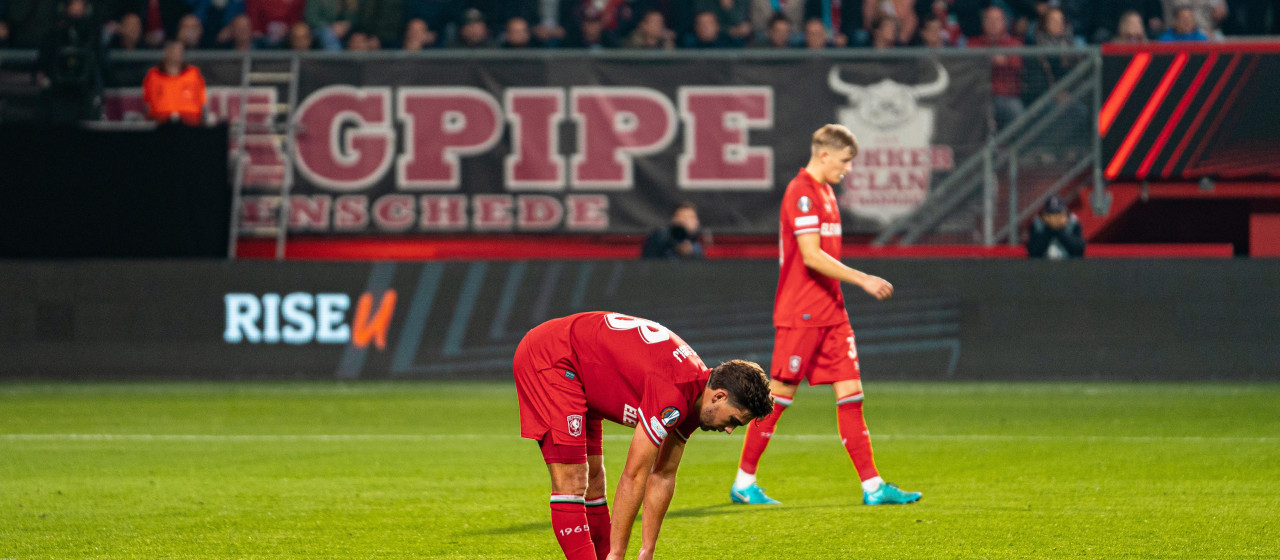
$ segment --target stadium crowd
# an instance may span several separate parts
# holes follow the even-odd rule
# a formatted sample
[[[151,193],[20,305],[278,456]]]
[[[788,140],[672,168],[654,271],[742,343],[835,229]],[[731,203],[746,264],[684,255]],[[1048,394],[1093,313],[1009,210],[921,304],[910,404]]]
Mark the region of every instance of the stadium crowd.
[[[189,49],[274,49],[352,51],[391,49],[416,50],[442,48],[619,48],[642,49],[773,48],[887,48],[909,44],[936,47],[1039,45],[1068,45],[1114,41],[1205,40],[1274,34],[1280,26],[1280,0],[656,0],[89,0],[89,17],[105,46],[113,50],[160,49],[167,38],[177,38]],[[37,49],[62,18],[66,0],[0,0],[0,47]],[[992,5],[1001,11],[1003,32],[994,34],[983,21]]]

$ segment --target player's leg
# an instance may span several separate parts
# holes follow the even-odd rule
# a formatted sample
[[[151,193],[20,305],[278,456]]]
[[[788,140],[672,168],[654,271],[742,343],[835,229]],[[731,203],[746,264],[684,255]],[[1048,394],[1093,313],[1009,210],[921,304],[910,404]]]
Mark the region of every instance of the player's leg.
[[[738,470],[731,492],[731,500],[736,503],[751,504],[778,504],[779,502],[765,495],[762,488],[756,484],[756,475],[760,459],[771,440],[781,415],[792,402],[799,383],[807,374],[818,339],[813,336],[814,329],[795,329],[779,327],[776,331],[770,385],[770,389],[774,399],[774,407],[771,414],[748,424]]]
[[[606,499],[607,483],[602,458],[602,422],[600,418],[588,417],[587,422],[587,485],[585,497],[586,515],[597,560],[604,560],[608,555],[610,548],[611,521]]]
[[[550,504],[552,526],[559,544],[567,560],[596,560],[596,554],[591,535],[585,507],[585,497],[588,485],[588,466],[585,460],[585,449],[583,449],[582,463],[559,463],[547,462],[552,484]],[[577,460],[569,458],[576,453],[555,449],[566,447],[553,444],[543,445],[544,455],[549,460]]]
[[[815,373],[814,382],[831,383],[836,398],[838,427],[842,442],[861,480],[864,503],[870,505],[894,503],[910,503],[920,499],[921,494],[917,492],[903,492],[894,485],[884,482],[875,466],[873,451],[863,409],[864,396],[860,378],[860,367],[853,332],[847,323],[830,329],[823,346],[819,366]]]
[[[553,531],[567,560],[595,560],[596,556],[588,524],[585,499],[588,483],[585,394],[576,376],[567,376],[562,369],[538,369],[525,350],[526,343],[522,342],[513,362],[520,412],[522,437],[538,440],[551,480],[550,508]]]

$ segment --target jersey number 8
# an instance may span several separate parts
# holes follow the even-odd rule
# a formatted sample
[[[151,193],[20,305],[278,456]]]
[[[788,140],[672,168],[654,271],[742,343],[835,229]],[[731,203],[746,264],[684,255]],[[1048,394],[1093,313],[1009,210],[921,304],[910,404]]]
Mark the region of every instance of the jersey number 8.
[[[609,327],[614,330],[624,330],[637,329],[646,344],[653,344],[670,340],[672,335],[671,331],[659,324],[648,320],[615,313],[610,313],[604,317]]]

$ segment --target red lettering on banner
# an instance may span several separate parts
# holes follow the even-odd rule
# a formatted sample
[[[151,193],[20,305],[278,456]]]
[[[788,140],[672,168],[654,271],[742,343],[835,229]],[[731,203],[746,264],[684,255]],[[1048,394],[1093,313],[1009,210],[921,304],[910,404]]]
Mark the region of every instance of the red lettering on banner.
[[[939,170],[949,170],[954,168],[953,152],[951,146],[936,146],[932,147],[931,158],[932,169]]]
[[[335,231],[361,231],[367,228],[369,222],[368,199],[365,195],[345,195],[337,198],[335,202],[335,209],[333,221]]]
[[[555,229],[564,217],[564,210],[561,204],[556,198],[542,195],[520,195],[518,199],[518,207],[517,218],[519,231],[543,231]]]
[[[473,228],[479,231],[511,230],[514,222],[512,215],[513,203],[511,195],[477,195],[472,198]]]
[[[493,97],[483,90],[470,87],[405,87],[397,92],[397,113],[404,126],[405,153],[397,161],[396,174],[399,188],[409,190],[453,190],[459,187],[461,179],[459,156],[478,154],[488,151],[501,137],[501,109]]]
[[[584,189],[588,188],[625,190],[634,187],[632,158],[659,152],[669,145],[676,131],[675,109],[667,98],[659,92],[648,88],[620,87],[574,87],[570,92],[573,118],[577,123],[577,150],[572,159],[571,185],[575,188]]]
[[[507,118],[510,123],[511,153],[504,159],[504,181],[509,190],[562,190],[565,184],[565,158],[557,153],[559,146],[559,124],[564,118],[564,91],[560,88],[508,88],[504,94],[504,101],[508,112]]]
[[[259,228],[275,227],[279,225],[279,198],[274,196],[261,197],[257,196],[243,196],[241,206],[241,230],[251,230]]]
[[[295,195],[290,197],[289,218],[289,230],[308,231],[325,231],[329,229],[332,198],[327,195]]]
[[[419,225],[420,229],[428,231],[450,231],[465,230],[467,225],[466,207],[468,202],[466,195],[422,195],[420,199],[420,218]]]
[[[680,113],[685,124],[683,153],[678,158],[678,184],[681,189],[767,190],[773,187],[773,150],[768,147],[749,147],[747,135],[749,129],[768,129],[773,127],[773,93],[770,87],[681,87],[679,93]]]
[[[608,211],[608,197],[604,195],[570,195],[566,197],[565,204],[567,208],[566,229],[573,231],[597,231],[607,229],[609,224]]]
[[[300,127],[295,136],[296,163],[301,174],[318,186],[339,191],[354,191],[370,186],[382,177],[392,161],[395,135],[391,125],[390,102],[390,87],[355,88],[350,86],[338,85],[323,88],[309,96],[297,110],[296,121]]]
[[[379,230],[399,232],[406,231],[414,225],[415,217],[414,197],[410,195],[385,195],[375,200],[372,209],[373,218]]]

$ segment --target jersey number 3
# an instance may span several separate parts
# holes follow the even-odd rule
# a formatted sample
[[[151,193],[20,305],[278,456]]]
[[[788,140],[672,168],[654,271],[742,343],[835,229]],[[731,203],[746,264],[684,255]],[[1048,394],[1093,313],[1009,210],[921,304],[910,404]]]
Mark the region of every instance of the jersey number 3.
[[[672,335],[671,331],[659,324],[648,320],[615,313],[611,313],[604,316],[609,327],[614,330],[624,330],[637,329],[646,344],[653,344],[670,340]]]

